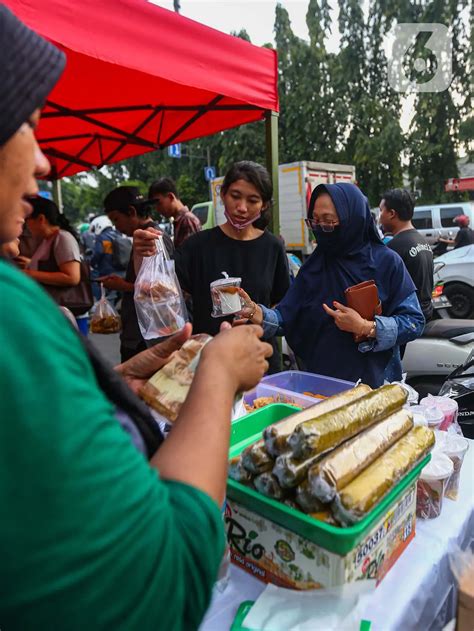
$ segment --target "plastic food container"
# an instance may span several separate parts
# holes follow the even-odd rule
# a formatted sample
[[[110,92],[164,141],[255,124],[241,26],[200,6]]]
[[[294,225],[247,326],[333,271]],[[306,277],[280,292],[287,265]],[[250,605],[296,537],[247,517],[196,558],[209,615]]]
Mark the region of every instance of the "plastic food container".
[[[447,456],[452,461],[453,467],[453,472],[448,482],[447,487],[445,492],[445,496],[452,500],[457,500],[458,496],[460,473],[465,455],[469,446],[468,440],[459,435],[442,432],[436,432],[436,450]]]
[[[238,292],[241,282],[241,278],[231,278],[224,272],[225,278],[214,281],[210,284],[210,288],[213,305],[212,317],[221,317],[238,313],[244,305]]]
[[[275,401],[297,405],[302,408],[306,408],[320,402],[325,398],[342,392],[351,389],[355,384],[351,382],[306,372],[298,371],[285,371],[280,373],[264,377],[258,385],[256,389],[256,397],[274,397]],[[310,395],[320,395],[320,398]]]
[[[451,424],[457,421],[458,411],[458,404],[455,400],[448,398],[450,397],[428,395],[420,401],[420,405],[429,408],[435,407],[443,412],[444,418],[443,422],[439,428],[441,431],[446,431]]]
[[[413,414],[414,421],[415,425],[426,425],[434,430],[440,429],[445,419],[444,413],[438,407],[427,407],[420,405],[409,406],[408,411]]]
[[[227,485],[227,497],[241,504],[256,513],[338,555],[344,556],[358,544],[376,523],[408,488],[416,482],[422,469],[431,460],[428,454],[424,459],[411,470],[370,513],[355,525],[345,528],[337,527],[321,521],[317,521],[305,514],[277,501],[264,496],[253,489],[228,478]],[[237,456],[249,445],[260,439],[264,428],[294,413],[295,408],[282,404],[273,404],[247,415],[232,424],[231,431],[229,458]]]
[[[445,496],[448,483],[452,475],[454,467],[452,462],[448,456],[438,450],[437,452],[433,453],[432,458],[428,465],[423,469],[417,487],[417,517],[424,519],[430,519],[438,517],[441,513],[443,501],[443,497]]]

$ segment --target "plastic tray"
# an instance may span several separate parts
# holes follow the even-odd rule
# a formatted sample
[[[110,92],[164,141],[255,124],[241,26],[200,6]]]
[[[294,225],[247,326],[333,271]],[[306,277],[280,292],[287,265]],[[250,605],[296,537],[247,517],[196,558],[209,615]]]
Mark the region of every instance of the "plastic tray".
[[[424,466],[429,462],[431,456],[428,455],[409,472],[375,508],[359,522],[351,527],[343,528],[317,521],[304,514],[276,501],[266,497],[256,491],[229,478],[227,484],[227,496],[256,513],[292,531],[326,549],[342,556],[354,549],[377,520],[384,515],[405,489],[415,482]],[[294,413],[295,409],[290,406],[282,404],[273,404],[239,419],[232,425],[230,457],[238,456],[243,449],[260,438],[264,428]]]
[[[264,377],[257,387],[256,392],[256,397],[275,397],[276,401],[283,403],[292,403],[305,408],[320,402],[322,400],[302,393],[309,392],[327,397],[338,394],[351,388],[356,384],[351,382],[311,373],[299,371],[286,371]]]

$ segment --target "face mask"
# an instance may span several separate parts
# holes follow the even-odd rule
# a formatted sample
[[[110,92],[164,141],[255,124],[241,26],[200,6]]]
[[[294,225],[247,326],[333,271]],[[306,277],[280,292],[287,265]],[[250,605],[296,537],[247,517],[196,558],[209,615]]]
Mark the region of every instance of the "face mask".
[[[241,230],[247,227],[255,222],[261,215],[261,213],[255,217],[243,223],[238,223],[233,220],[229,213],[225,209],[224,214],[227,220],[230,224],[233,227],[238,230]]]
[[[313,228],[312,230],[317,243],[322,249],[327,249],[338,246],[340,238],[340,233],[339,226],[337,226],[330,232],[326,232],[318,225]]]

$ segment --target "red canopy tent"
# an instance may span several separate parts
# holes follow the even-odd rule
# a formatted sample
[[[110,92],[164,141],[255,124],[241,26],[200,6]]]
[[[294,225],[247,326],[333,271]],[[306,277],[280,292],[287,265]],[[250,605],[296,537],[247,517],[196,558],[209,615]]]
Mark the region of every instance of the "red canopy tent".
[[[255,46],[142,0],[5,0],[7,4],[21,20],[67,53],[67,69],[47,101],[38,131],[39,144],[52,163],[51,179],[56,179],[167,146],[261,119],[270,111],[278,112],[277,75],[277,59],[275,51]]]

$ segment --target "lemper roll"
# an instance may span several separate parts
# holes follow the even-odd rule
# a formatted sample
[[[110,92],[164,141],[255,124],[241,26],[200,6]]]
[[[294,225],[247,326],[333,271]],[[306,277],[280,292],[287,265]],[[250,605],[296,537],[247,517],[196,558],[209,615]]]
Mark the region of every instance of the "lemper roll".
[[[344,487],[413,427],[413,419],[408,410],[402,409],[346,442],[322,458],[309,469],[308,476],[309,487],[313,495],[323,502],[330,502],[339,490]]]
[[[346,526],[354,524],[362,518],[381,500],[387,495],[397,482],[413,468],[431,449],[435,443],[435,437],[432,430],[423,426],[417,426],[404,436],[345,487],[340,492],[333,501],[331,507],[334,516],[341,525]]]
[[[386,385],[371,392],[359,399],[325,414],[315,419],[302,423],[296,428],[287,440],[296,458],[303,459],[326,451],[333,448],[389,415],[402,408],[407,398],[407,393],[400,385]]]

